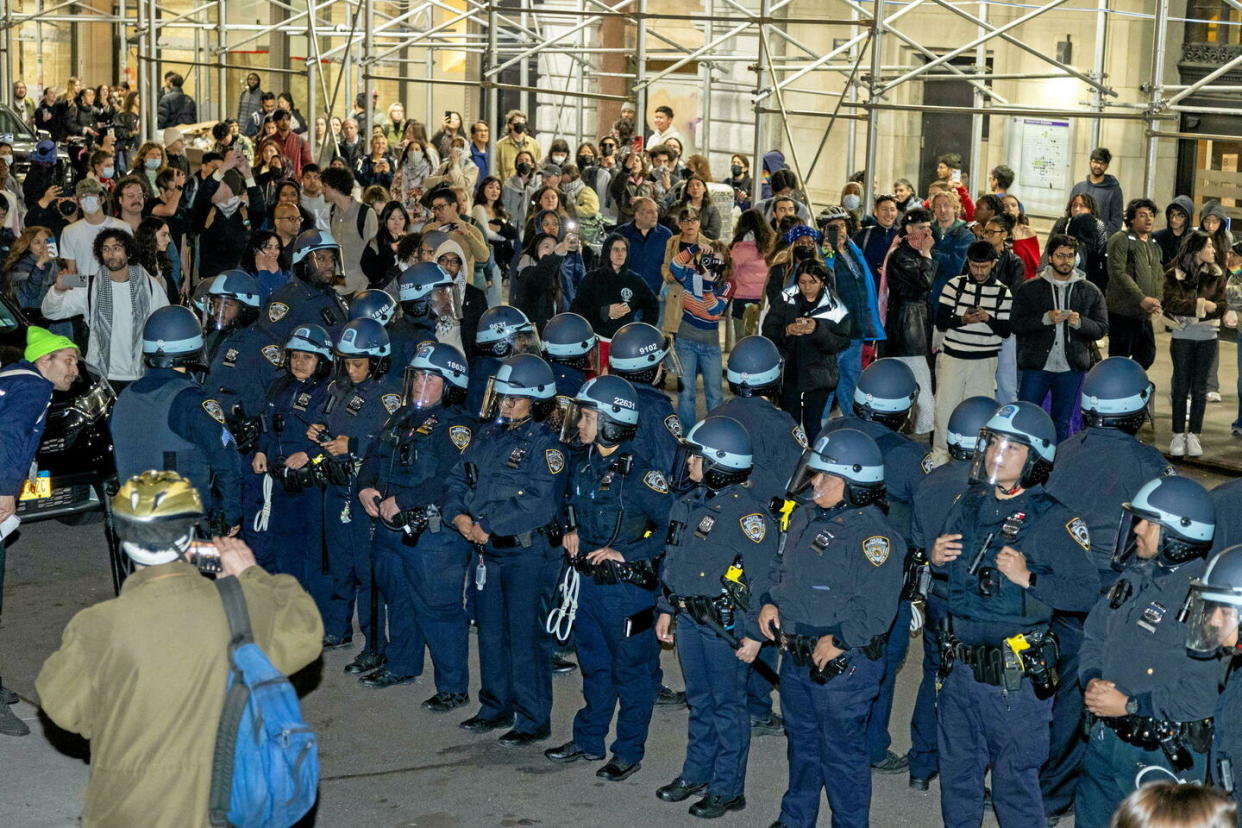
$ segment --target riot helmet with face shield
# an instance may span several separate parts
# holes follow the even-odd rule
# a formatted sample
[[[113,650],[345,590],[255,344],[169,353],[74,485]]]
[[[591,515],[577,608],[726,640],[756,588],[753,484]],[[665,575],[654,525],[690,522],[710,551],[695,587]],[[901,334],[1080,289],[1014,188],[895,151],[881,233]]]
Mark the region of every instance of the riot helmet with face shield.
[[[518,354],[530,354],[537,355],[542,351],[539,336],[533,325],[522,311],[510,305],[498,305],[488,309],[480,316],[475,340],[479,351],[483,354],[501,358]]]
[[[1088,373],[1083,383],[1080,406],[1087,426],[1118,429],[1133,435],[1137,433],[1147,418],[1149,404],[1155,389],[1141,365],[1132,359],[1118,356],[1105,359],[1093,367]]]
[[[386,329],[374,319],[365,318],[353,320],[345,325],[336,345],[337,365],[337,374],[350,377],[351,382],[361,382],[350,374],[350,362],[354,360],[368,359],[367,377],[374,379],[381,378],[388,371],[391,355],[391,343]]]
[[[609,449],[633,438],[637,432],[639,417],[637,392],[629,382],[615,375],[603,375],[587,381],[567,406],[562,421],[560,436],[563,443],[576,446],[594,443]]]
[[[1056,435],[1054,423],[1044,410],[1033,403],[1019,402],[1000,407],[980,431],[970,473],[971,483],[984,483],[1001,488],[1007,495],[1044,483],[1051,471],[1056,451]]]
[[[219,274],[212,281],[204,301],[203,314],[203,327],[205,331],[224,331],[248,326],[257,319],[261,304],[259,286],[254,276],[240,269],[232,269]]]
[[[880,423],[898,432],[905,425],[918,394],[918,386],[912,370],[903,362],[895,358],[883,358],[872,363],[860,375],[854,392],[853,403],[853,414],[861,419]]]
[[[1112,557],[1112,567],[1120,572],[1135,556],[1143,560],[1154,560],[1161,566],[1172,568],[1206,555],[1210,548],[1214,535],[1216,519],[1215,508],[1210,496],[1202,486],[1189,478],[1170,476],[1156,478],[1145,484],[1130,501],[1122,504],[1123,512]]]
[[[398,296],[404,313],[414,318],[435,320],[461,318],[461,306],[452,276],[436,262],[418,262],[402,271],[398,279]]]
[[[682,375],[681,367],[671,338],[649,323],[641,322],[631,322],[618,329],[611,341],[608,360],[609,372],[621,376],[635,384],[660,385],[665,374]]]
[[[748,479],[753,468],[753,446],[749,433],[739,421],[726,416],[709,416],[695,425],[686,436],[679,441],[679,447],[675,456],[673,472],[673,488],[681,492],[696,485],[704,485],[709,489],[715,491]]]
[[[843,428],[819,435],[813,446],[805,451],[787,486],[787,498],[802,503],[819,502],[824,495],[825,477],[836,477],[844,482],[844,502],[851,507],[862,507],[883,500],[886,491],[884,477],[884,460],[882,452],[871,437],[855,429]]]
[[[1179,618],[1187,628],[1186,647],[1193,652],[1209,656],[1218,654],[1228,657],[1238,654],[1242,638],[1242,545],[1234,545],[1220,551],[1210,559],[1203,575],[1191,581],[1188,596]]]
[[[302,353],[316,358],[314,369],[306,379],[322,380],[328,376],[332,369],[334,356],[333,345],[330,336],[324,328],[315,324],[303,324],[294,329],[285,345],[284,364],[287,372],[299,379],[294,371],[294,363],[295,354]]]
[[[566,312],[552,317],[544,326],[541,337],[541,341],[545,357],[549,362],[562,364],[592,374],[598,374],[600,370],[598,339],[589,322],[580,315]]]
[[[555,406],[556,387],[554,375],[550,366],[541,358],[532,354],[522,353],[506,358],[495,375],[488,380],[480,413],[480,420],[514,426],[533,418],[539,421],[546,419]]]
[[[349,320],[368,318],[372,319],[387,327],[395,317],[397,310],[397,302],[386,291],[375,289],[369,289],[362,292],[349,302]]]
[[[447,343],[429,341],[419,345],[404,374],[404,392],[402,398],[405,404],[417,409],[431,408],[437,405],[453,405],[461,403],[465,399],[468,382],[468,367],[465,358],[457,348]]]
[[[965,399],[954,408],[947,425],[946,442],[950,456],[954,459],[963,461],[972,459],[978,446],[980,431],[997,411],[998,403],[990,397],[976,396]]]

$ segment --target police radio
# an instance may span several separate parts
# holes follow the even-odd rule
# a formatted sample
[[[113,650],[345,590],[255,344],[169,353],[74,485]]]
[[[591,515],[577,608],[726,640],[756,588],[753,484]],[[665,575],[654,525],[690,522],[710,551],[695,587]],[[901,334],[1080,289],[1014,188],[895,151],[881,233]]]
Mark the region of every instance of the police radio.
[[[999,594],[1002,584],[1001,575],[995,567],[981,565],[995,533],[990,533],[973,560],[968,571],[971,575],[978,575],[978,593],[984,597],[992,597]],[[1003,520],[1000,534],[1005,545],[1010,545],[1015,541],[1027,517],[1026,512],[1015,512]]]

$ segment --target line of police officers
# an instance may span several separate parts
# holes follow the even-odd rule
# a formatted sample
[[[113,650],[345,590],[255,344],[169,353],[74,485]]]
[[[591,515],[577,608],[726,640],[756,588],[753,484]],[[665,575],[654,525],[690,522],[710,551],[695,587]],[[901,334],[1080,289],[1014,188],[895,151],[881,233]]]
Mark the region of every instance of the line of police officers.
[[[989,768],[992,805],[1001,826],[1036,826],[1074,807],[1079,826],[1101,826],[1136,783],[1136,769],[1154,767],[1183,780],[1233,782],[1228,756],[1242,740],[1242,719],[1213,719],[1217,704],[1242,706],[1236,680],[1220,695],[1238,638],[1242,553],[1232,548],[1207,562],[1221,509],[1197,483],[1171,474],[1158,453],[1136,440],[1154,390],[1137,363],[1114,357],[1093,368],[1082,391],[1087,428],[1058,447],[1050,418],[1037,406],[971,398],[958,406],[948,427],[951,462],[925,475],[920,447],[901,433],[918,390],[909,368],[895,359],[874,362],[858,380],[852,415],[831,421],[810,448],[800,428],[771,402],[780,389],[782,363],[771,341],[746,337],[730,353],[726,375],[734,396],[684,435],[661,385],[676,361],[669,336],[640,321],[617,332],[602,375],[598,339],[583,318],[562,313],[539,336],[519,310],[497,305],[480,319],[475,360],[433,337],[439,322],[459,315],[452,276],[433,261],[403,271],[394,292],[366,291],[347,306],[332,291],[340,250],[328,234],[309,230],[294,245],[294,278],[261,309],[254,279],[240,270],[215,277],[200,318],[183,306],[159,309],[142,331],[148,374],[121,393],[112,424],[122,480],[149,468],[176,470],[206,495],[213,533],[244,533],[266,567],[298,577],[320,607],[327,648],[350,645],[355,611],[366,643],[346,669],[375,689],[412,683],[430,652],[436,691],[423,708],[444,713],[468,704],[468,624],[479,625],[480,707],[461,727],[476,734],[502,729],[501,744],[522,747],[551,737],[553,639],[573,639],[585,697],[567,742],[544,753],[554,763],[610,759],[596,775],[617,782],[638,771],[661,684],[660,643],[676,644],[689,708],[687,750],[679,775],[655,793],[669,803],[700,795],[689,813],[707,819],[742,809],[750,735],[779,729],[770,694],[778,684],[789,745],[789,782],[776,826],[814,826],[823,789],[836,827],[868,825],[872,770],[909,770],[911,787],[922,790],[939,773],[945,825],[980,825]],[[892,689],[914,628],[924,637],[923,673],[906,758],[888,750]],[[1235,515],[1239,493],[1217,495]]]

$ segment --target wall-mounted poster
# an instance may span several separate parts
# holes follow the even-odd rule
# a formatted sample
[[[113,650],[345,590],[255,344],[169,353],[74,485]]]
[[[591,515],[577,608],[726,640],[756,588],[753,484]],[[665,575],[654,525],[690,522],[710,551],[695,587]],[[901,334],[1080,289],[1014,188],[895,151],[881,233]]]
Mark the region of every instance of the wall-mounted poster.
[[[1015,117],[1010,119],[1008,163],[1016,172],[1016,181],[1010,191],[1022,200],[1026,213],[1049,216],[1063,215],[1066,201],[1074,180],[1071,167],[1072,153],[1072,128],[1071,121],[1039,118]]]

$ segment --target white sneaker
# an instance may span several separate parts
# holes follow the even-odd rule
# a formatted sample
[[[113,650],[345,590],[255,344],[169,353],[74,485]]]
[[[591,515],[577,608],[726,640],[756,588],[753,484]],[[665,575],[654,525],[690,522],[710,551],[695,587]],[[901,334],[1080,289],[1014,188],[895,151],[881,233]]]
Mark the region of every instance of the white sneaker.
[[[1187,457],[1197,457],[1202,456],[1203,452],[1198,434],[1188,432],[1185,436],[1185,452]]]
[[[1181,457],[1186,455],[1187,435],[1182,433],[1175,433],[1172,438],[1168,454],[1174,457]]]
[[[1209,403],[1220,403],[1222,400],[1221,394],[1217,391],[1208,391],[1206,395],[1206,401]]]

